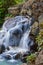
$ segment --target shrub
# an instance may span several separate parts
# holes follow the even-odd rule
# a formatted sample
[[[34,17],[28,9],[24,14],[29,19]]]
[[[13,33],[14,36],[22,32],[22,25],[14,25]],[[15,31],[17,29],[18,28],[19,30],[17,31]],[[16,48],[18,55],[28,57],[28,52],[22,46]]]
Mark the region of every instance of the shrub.
[[[43,48],[43,30],[40,30],[39,34],[36,38],[36,42],[38,43],[38,48],[39,50]]]
[[[34,54],[29,55],[31,56],[27,56],[27,62],[34,62],[36,58],[36,55]]]

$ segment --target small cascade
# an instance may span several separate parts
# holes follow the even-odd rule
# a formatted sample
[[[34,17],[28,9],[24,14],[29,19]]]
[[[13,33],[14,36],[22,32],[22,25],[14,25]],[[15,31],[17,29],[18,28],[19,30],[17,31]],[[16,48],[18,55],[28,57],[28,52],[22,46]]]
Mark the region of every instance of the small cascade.
[[[30,46],[28,45],[29,44],[29,41],[32,41],[30,40],[29,35],[31,30],[31,22],[33,22],[31,21],[31,18],[29,19],[23,16],[16,16],[15,18],[8,19],[7,21],[5,21],[5,23],[3,24],[3,26],[2,26],[2,30],[0,31],[0,45],[2,45],[3,44],[5,46],[6,49],[7,47],[11,47],[9,51],[7,50],[7,51],[5,50],[5,52],[1,54],[2,57],[5,57],[7,54],[10,54],[11,57],[15,56],[15,54],[17,54],[21,52],[21,53],[25,53],[25,52],[30,51]],[[31,45],[32,43],[30,43]],[[13,53],[11,54],[11,53]],[[14,48],[13,47],[14,47]],[[13,48],[13,49],[12,48]],[[13,54],[13,55],[12,55]],[[13,62],[13,61],[12,62]]]
[[[30,38],[29,40],[29,36],[30,30],[27,30],[23,35],[20,41],[20,43],[19,47],[26,49],[24,50],[28,49],[28,45]]]

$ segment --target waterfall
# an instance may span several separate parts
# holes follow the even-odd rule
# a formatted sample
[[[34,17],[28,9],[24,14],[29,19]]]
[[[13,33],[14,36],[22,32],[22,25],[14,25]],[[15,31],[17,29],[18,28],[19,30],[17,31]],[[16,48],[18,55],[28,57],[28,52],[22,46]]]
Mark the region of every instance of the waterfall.
[[[29,36],[30,30],[27,30],[23,35],[20,41],[20,43],[19,47],[26,49],[24,50],[28,49],[28,48]]]
[[[5,47],[10,46],[17,46],[22,48],[26,48],[24,49],[28,48],[29,35],[31,28],[30,30],[31,25],[30,27],[31,22],[31,18],[29,19],[23,16],[16,16],[16,17],[6,20],[2,27],[2,31],[3,29],[5,33],[5,31],[7,32],[3,35],[5,35],[3,39],[2,37],[3,41],[1,39],[2,44],[6,45],[5,46]]]
[[[2,56],[4,55],[4,56],[6,56],[6,54],[10,54],[12,56],[10,53],[13,53],[15,55],[15,54],[20,53],[20,52],[23,53],[23,52],[25,53],[25,52],[30,51],[30,46],[31,44],[34,44],[31,42],[31,43],[28,42],[32,40],[30,40],[29,35],[31,30],[31,22],[33,22],[31,21],[31,18],[29,19],[23,16],[16,16],[16,17],[6,20],[5,23],[3,24],[3,26],[2,26],[2,30],[0,31],[0,45],[3,44],[7,48],[7,47],[10,47],[10,50],[9,51],[6,51],[2,54]],[[12,46],[14,46],[12,47]],[[30,44],[30,45],[29,44]],[[14,47],[14,48],[13,47]],[[13,49],[12,49],[13,48]]]

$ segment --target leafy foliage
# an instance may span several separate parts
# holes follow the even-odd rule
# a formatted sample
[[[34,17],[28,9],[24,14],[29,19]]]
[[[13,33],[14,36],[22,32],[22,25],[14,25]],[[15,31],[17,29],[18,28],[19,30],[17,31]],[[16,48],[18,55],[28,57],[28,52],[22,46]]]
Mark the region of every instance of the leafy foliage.
[[[0,0],[0,26],[1,26],[4,20],[4,17],[7,15],[5,14],[9,12],[7,10],[9,6],[19,4],[23,3],[25,0]]]
[[[43,31],[42,29],[36,39],[36,42],[39,44],[37,45],[41,45],[43,42]]]
[[[34,62],[36,58],[36,55],[34,54],[29,55],[31,56],[27,56],[27,62]]]
[[[7,0],[0,0],[0,26],[1,26],[4,20],[5,15],[7,12],[8,5],[7,4]]]
[[[43,31],[42,29],[39,33],[40,34],[36,37],[36,41],[38,44],[38,48],[40,51],[43,47]]]

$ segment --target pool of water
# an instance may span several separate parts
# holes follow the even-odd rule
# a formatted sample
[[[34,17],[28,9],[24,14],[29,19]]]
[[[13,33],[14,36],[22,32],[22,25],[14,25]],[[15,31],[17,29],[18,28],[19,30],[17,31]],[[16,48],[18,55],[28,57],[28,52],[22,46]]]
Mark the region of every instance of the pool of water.
[[[22,65],[22,62],[21,61],[17,61],[15,62],[14,60],[14,62],[3,60],[5,61],[0,61],[0,65]]]

